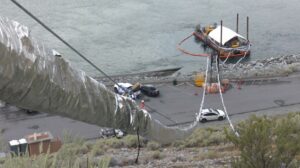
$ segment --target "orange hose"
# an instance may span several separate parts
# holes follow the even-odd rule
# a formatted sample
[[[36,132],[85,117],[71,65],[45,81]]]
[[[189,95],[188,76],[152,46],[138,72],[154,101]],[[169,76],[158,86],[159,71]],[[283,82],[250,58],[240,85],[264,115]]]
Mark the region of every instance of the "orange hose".
[[[184,39],[180,42],[178,43],[177,48],[179,50],[184,53],[188,55],[195,56],[206,56],[204,57],[211,56],[209,54],[197,53],[192,53],[188,51],[184,50],[186,49],[181,48],[182,43],[183,43],[187,40],[194,35],[194,31],[193,33]]]

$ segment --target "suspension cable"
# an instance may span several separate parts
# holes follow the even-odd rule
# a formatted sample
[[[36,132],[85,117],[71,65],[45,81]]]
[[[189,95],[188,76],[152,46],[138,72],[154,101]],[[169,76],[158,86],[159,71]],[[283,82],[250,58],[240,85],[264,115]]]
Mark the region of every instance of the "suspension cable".
[[[63,43],[67,46],[78,55],[93,67],[101,73],[107,78],[115,84],[124,91],[127,92],[129,91],[127,89],[122,87],[114,80],[102,70],[97,66],[93,63],[86,57],[82,54],[80,52],[67,42],[61,37],[51,29],[35,16],[20,4],[15,0],[11,0],[14,4],[22,10],[37,22],[43,27],[47,30],[53,35],[57,38]]]
[[[200,115],[202,111],[205,98],[207,83],[208,73],[209,61],[209,57],[207,57],[207,61],[206,68],[205,78],[202,97],[201,103],[199,108],[199,112],[198,112],[196,120],[199,122],[200,118]]]
[[[226,59],[223,61],[221,61],[222,63],[223,66],[227,61],[228,60],[231,53],[232,53],[232,49],[228,54]]]
[[[239,137],[239,134],[238,133],[235,129],[233,125],[231,120],[230,119],[228,114],[227,111],[224,101],[223,95],[221,90],[220,77],[219,67],[216,63],[217,72],[218,84],[218,88],[222,104],[226,117],[229,123],[231,128],[235,134],[235,135]]]
[[[246,56],[249,50],[250,50],[250,46],[249,46],[245,53],[243,57],[238,60],[233,67],[234,69],[235,67],[235,66],[241,62]]]

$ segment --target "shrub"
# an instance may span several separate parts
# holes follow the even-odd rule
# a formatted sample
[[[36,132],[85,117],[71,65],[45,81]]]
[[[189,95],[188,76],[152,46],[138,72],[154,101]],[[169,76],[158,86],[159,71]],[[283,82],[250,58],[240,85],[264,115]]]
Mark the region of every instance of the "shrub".
[[[158,150],[161,146],[159,143],[152,141],[148,143],[147,144],[147,149],[150,150],[155,151],[153,150]]]
[[[34,161],[31,160],[33,159],[28,156],[20,157],[13,157],[11,156],[7,157],[3,165],[1,165],[1,167],[14,168],[34,167],[50,167],[51,162],[52,162],[49,155],[39,155],[34,158]]]
[[[111,139],[107,139],[105,142],[105,145],[107,145],[107,147],[112,148],[120,148],[124,146],[124,142],[122,140],[115,138],[109,138]]]
[[[101,158],[98,164],[98,167],[102,168],[106,168],[109,167],[111,159],[111,157],[109,156],[105,156]]]
[[[159,159],[163,158],[163,155],[159,152],[161,151],[153,151],[151,154],[151,158],[154,159]]]
[[[125,136],[123,139],[124,145],[129,148],[136,148],[138,145],[138,140],[137,136],[133,135],[127,135],[129,136]],[[143,146],[145,145],[145,141],[141,136],[140,138],[140,145]]]
[[[82,144],[84,143],[84,139],[82,137],[78,136],[76,136],[72,135],[72,134],[71,132],[67,130],[63,130],[63,136],[62,141],[65,143],[73,143]]]
[[[225,143],[226,141],[226,137],[224,133],[224,130],[217,128],[200,128],[196,130],[195,131],[192,135],[181,141],[177,141],[172,144],[173,147],[183,148],[188,147],[188,148],[195,147],[200,147],[207,146],[218,145],[221,143]]]
[[[106,149],[102,146],[98,145],[94,145],[90,153],[92,157],[93,156],[97,156],[102,155],[104,154]]]
[[[251,168],[255,167],[260,168],[287,167],[289,167],[296,162],[294,162],[296,156],[300,154],[300,126],[299,121],[300,117],[299,114],[294,114],[282,119],[275,120],[265,117],[261,117],[251,116],[251,118],[241,123],[237,126],[237,130],[240,136],[238,137],[229,131],[225,130],[227,138],[235,145],[239,148],[240,152],[241,152],[240,157],[233,162],[233,167]]]
[[[211,150],[204,152],[200,153],[198,160],[199,158],[199,160],[212,159],[220,157],[219,156],[219,155],[216,151],[212,150]]]

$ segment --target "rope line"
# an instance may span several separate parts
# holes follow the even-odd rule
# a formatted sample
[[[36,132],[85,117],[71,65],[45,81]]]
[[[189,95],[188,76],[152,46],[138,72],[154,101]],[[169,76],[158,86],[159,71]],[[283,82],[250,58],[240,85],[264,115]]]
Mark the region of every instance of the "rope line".
[[[233,67],[234,69],[235,67],[235,66],[241,62],[246,56],[248,51],[250,50],[250,46],[249,46],[247,51],[245,52],[244,56],[237,61]]]
[[[221,61],[222,63],[223,66],[227,61],[229,57],[232,52],[233,51],[230,51],[227,56],[227,58],[223,61]]]
[[[229,123],[231,128],[235,134],[235,135],[239,137],[239,135],[237,131],[235,129],[233,125],[231,120],[230,119],[228,114],[227,111],[224,101],[223,95],[221,90],[220,77],[219,67],[216,63],[217,70],[218,86],[219,86],[218,88],[222,104],[226,117]]]
[[[204,103],[206,91],[206,88],[205,88],[207,85],[208,72],[209,62],[209,57],[207,57],[207,60],[206,71],[204,84],[202,98],[201,103],[199,108],[199,112],[198,112],[196,120],[199,122],[200,120],[200,115],[202,111]]]

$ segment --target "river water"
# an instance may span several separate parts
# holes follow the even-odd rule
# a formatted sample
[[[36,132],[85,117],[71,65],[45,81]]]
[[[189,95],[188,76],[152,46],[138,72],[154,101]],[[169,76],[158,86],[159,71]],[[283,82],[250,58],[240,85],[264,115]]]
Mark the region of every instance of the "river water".
[[[225,26],[235,29],[236,13],[240,13],[240,21],[239,30],[242,35],[246,35],[246,16],[250,16],[250,40],[252,44],[250,60],[256,60],[275,56],[299,53],[300,37],[300,0],[254,0],[250,1],[244,0],[191,0],[185,1],[179,0],[58,0],[17,0],[25,7],[86,56],[108,74],[120,74],[140,72],[176,67],[183,67],[182,72],[187,73],[195,71],[204,66],[205,58],[187,56],[176,50],[176,44],[191,33],[194,29],[195,25],[200,23],[204,25],[222,20]],[[85,71],[91,75],[101,75],[69,49],[18,8],[9,0],[1,0],[0,7],[0,15],[17,21],[29,27],[33,36],[49,47],[57,50],[75,66]],[[195,52],[203,52],[200,46],[191,39],[184,47]]]

